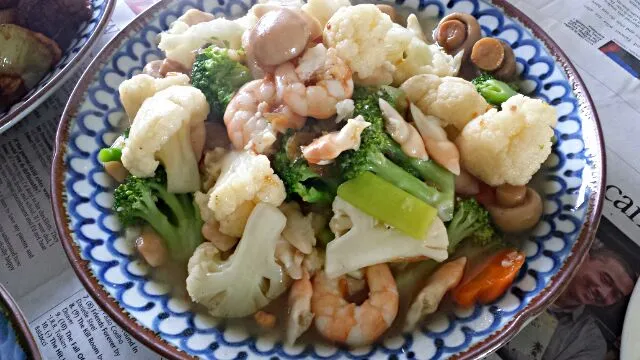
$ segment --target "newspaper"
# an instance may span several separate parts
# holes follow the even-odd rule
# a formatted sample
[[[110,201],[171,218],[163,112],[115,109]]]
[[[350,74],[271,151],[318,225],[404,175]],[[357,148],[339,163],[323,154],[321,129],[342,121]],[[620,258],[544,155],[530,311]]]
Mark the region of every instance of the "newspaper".
[[[494,359],[586,359],[617,358],[624,315],[630,292],[640,272],[640,174],[640,142],[640,128],[633,123],[640,117],[640,54],[640,0],[573,0],[569,3],[565,0],[510,0],[513,4],[542,26],[568,55],[582,76],[596,104],[607,142],[608,177],[604,215],[594,248],[568,289],[550,309],[531,323],[512,341],[488,358]],[[46,359],[161,359],[161,357],[139,343],[111,320],[90,297],[73,272],[58,240],[50,205],[49,176],[54,135],[63,108],[81,73],[77,73],[61,89],[17,126],[0,136],[0,277],[24,312],[40,349]],[[118,0],[112,19],[94,53],[139,13],[156,0]]]

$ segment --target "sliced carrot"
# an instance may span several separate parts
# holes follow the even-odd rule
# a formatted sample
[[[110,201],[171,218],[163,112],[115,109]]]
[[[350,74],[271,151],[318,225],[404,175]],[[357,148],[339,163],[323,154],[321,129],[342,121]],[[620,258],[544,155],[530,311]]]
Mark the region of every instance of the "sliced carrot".
[[[477,275],[456,287],[452,292],[454,302],[463,307],[471,307],[477,302],[485,304],[497,300],[507,289],[511,285],[525,261],[525,254],[515,249],[505,249],[494,255]]]

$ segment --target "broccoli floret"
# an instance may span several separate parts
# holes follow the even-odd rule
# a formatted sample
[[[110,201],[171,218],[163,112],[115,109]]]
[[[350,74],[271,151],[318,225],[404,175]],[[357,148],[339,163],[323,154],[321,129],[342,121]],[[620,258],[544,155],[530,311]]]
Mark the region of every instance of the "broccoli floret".
[[[455,211],[453,218],[447,225],[447,230],[449,241],[449,253],[453,253],[463,239],[470,238],[474,245],[484,247],[500,244],[503,240],[491,223],[488,211],[474,199],[457,200]]]
[[[353,98],[355,107],[354,116],[361,115],[372,124],[361,133],[361,143],[358,150],[350,150],[342,153],[337,160],[344,178],[348,180],[356,177],[364,171],[370,171],[438,209],[439,215],[444,221],[451,219],[453,213],[454,187],[454,175],[430,160],[421,160],[407,156],[399,145],[385,132],[383,116],[378,104],[380,97],[402,111],[404,98],[395,89],[386,87],[381,89],[360,87],[355,89]]]
[[[475,86],[477,91],[492,105],[500,105],[511,97],[518,93],[508,84],[498,80],[488,74],[483,74],[471,81]]]
[[[235,93],[241,86],[253,79],[248,68],[237,61],[231,59],[228,53],[228,49],[221,48],[214,46],[210,46],[197,55],[192,69],[191,78],[192,85],[203,92],[211,108],[211,113],[220,120],[223,116],[227,106]]]
[[[293,130],[288,130],[282,140],[282,145],[279,150],[275,155],[273,161],[273,167],[275,172],[283,182],[289,199],[299,197],[304,201],[308,203],[312,203],[327,204],[332,202],[335,197],[336,191],[336,185],[331,182],[328,178],[322,177],[311,169],[305,159],[297,154],[292,154],[290,149],[297,146],[288,143],[292,138],[293,134]]]
[[[165,244],[173,260],[184,261],[188,260],[202,240],[201,230],[202,222],[198,208],[193,201],[190,194],[177,194],[169,193],[166,188],[166,173],[163,168],[159,167],[154,178],[141,178],[129,175],[125,182],[117,187],[114,193],[114,200],[113,209],[124,227],[147,222],[164,240]]]

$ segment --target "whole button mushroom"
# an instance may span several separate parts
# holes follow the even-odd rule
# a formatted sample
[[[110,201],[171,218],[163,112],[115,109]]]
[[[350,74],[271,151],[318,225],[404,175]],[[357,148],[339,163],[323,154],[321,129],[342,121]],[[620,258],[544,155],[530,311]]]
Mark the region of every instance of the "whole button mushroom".
[[[471,61],[479,70],[490,73],[500,80],[510,80],[514,78],[516,74],[516,62],[514,53],[511,47],[505,42],[495,38],[487,38],[479,39],[474,45],[471,52]]]
[[[542,201],[540,195],[534,190],[525,186],[520,186],[502,185],[496,189],[496,204],[485,205],[495,225],[501,230],[508,233],[515,233],[524,231],[533,228],[538,222],[542,214]]]
[[[267,12],[250,31],[244,43],[247,56],[250,63],[253,63],[264,71],[278,65],[290,60],[302,54],[305,49],[310,37],[312,31],[307,20],[298,12],[294,10],[286,8],[279,8],[281,9]]]
[[[472,15],[456,12],[445,17],[440,21],[433,34],[434,39],[449,55],[454,55],[463,50],[465,59],[469,58],[473,46],[481,37],[481,29],[479,23]]]

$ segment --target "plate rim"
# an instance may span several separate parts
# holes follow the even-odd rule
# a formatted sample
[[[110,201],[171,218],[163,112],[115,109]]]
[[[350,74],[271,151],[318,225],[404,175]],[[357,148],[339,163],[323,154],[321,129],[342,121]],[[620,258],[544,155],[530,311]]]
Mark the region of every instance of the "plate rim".
[[[28,359],[41,360],[42,357],[38,347],[32,334],[26,318],[17,304],[4,285],[0,284],[0,301],[6,308],[9,313],[8,317],[23,350]]]
[[[565,53],[540,26],[525,14],[505,0],[487,0],[494,6],[502,10],[506,16],[519,22],[531,31],[535,38],[545,45],[556,64],[562,67],[577,99],[582,115],[593,120],[594,126],[588,129],[594,134],[595,148],[591,148],[590,162],[596,164],[591,194],[587,201],[586,213],[579,235],[568,256],[567,260],[541,291],[502,328],[462,352],[452,355],[452,359],[476,359],[487,355],[511,340],[528,321],[538,315],[554,302],[567,286],[575,271],[582,263],[595,238],[596,231],[600,220],[604,198],[604,188],[606,181],[606,162],[604,137],[595,105],[580,76]],[[96,279],[89,266],[89,261],[82,259],[79,248],[72,239],[65,205],[63,201],[64,185],[64,155],[66,151],[70,121],[74,118],[87,89],[103,62],[108,61],[113,52],[128,39],[125,34],[144,26],[154,19],[155,14],[169,5],[172,0],[160,0],[136,17],[103,47],[84,72],[66,105],[56,134],[54,154],[51,171],[51,200],[57,229],[64,249],[74,271],[97,304],[124,329],[144,345],[168,359],[180,359],[195,358],[159,337],[150,329],[143,326],[128,314]]]
[[[64,84],[79,66],[86,57],[97,41],[103,34],[104,29],[111,18],[117,0],[105,0],[106,4],[105,10],[94,31],[88,38],[86,43],[67,65],[62,68],[59,73],[54,76],[40,89],[31,95],[30,97],[23,101],[21,105],[13,111],[9,112],[0,118],[0,135],[12,128],[46,100]],[[99,52],[101,54],[102,48]]]

